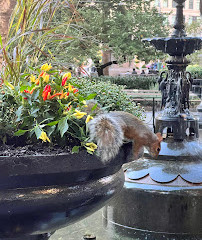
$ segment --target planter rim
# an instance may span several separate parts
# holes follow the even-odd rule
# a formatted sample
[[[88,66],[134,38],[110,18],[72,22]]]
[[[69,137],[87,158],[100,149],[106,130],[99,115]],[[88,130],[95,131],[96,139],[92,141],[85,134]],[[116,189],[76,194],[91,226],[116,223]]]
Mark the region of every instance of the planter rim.
[[[125,163],[132,161],[132,143],[130,142],[125,144],[121,147],[119,152],[117,156],[113,159],[107,162],[102,162],[100,158],[95,155],[90,155],[84,150],[78,153],[70,154],[48,155],[31,155],[15,157],[0,156],[0,178],[3,176],[29,175],[34,174],[64,173],[82,171],[93,170],[121,166]]]

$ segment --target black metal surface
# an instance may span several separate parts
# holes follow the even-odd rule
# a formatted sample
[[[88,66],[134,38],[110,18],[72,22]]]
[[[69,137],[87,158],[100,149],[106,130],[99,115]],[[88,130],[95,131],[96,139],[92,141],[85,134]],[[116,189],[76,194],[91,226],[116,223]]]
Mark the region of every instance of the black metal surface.
[[[160,50],[172,56],[185,56],[192,53],[196,50],[200,50],[201,46],[202,38],[200,37],[185,37],[181,38],[177,37],[158,37],[154,38],[149,38],[144,40],[148,42],[149,42],[153,45],[154,45],[157,50]],[[178,60],[178,58],[176,57],[176,63]]]
[[[48,240],[52,234],[50,233],[46,233],[48,234],[42,234],[30,236],[24,236],[23,235],[23,239],[22,238],[22,237],[16,238],[0,238],[0,240],[41,240]]]
[[[107,201],[120,191],[124,183],[124,176],[122,168],[122,164],[131,160],[131,154],[132,150],[131,143],[123,146],[116,158],[105,164],[101,162],[99,158],[89,155],[84,151],[76,154],[53,156],[26,156],[17,158],[9,157],[0,157],[0,173],[1,177],[0,194],[0,239],[18,238],[34,240],[43,237],[49,238],[46,233],[53,232],[58,229],[81,219],[102,207]]]

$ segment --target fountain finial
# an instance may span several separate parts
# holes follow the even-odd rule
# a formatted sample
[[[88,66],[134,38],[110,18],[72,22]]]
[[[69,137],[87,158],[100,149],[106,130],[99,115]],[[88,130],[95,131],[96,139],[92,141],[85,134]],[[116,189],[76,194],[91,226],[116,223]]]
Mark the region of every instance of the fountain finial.
[[[184,19],[183,14],[183,3],[187,0],[173,0],[177,3],[176,8],[176,15],[175,22],[173,28],[174,26],[174,30],[171,36],[174,37],[185,37],[187,36],[184,29],[185,29]]]

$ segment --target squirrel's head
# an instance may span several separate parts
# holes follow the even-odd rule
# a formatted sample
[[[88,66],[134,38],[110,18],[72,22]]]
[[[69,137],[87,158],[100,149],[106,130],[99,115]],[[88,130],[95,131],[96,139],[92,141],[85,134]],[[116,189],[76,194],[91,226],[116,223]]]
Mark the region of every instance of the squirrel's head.
[[[161,143],[163,139],[162,135],[160,135],[162,134],[158,132],[157,134],[156,132],[156,137],[157,137],[156,141],[153,142],[150,146],[149,151],[151,156],[155,158],[157,158],[160,152],[161,148]]]

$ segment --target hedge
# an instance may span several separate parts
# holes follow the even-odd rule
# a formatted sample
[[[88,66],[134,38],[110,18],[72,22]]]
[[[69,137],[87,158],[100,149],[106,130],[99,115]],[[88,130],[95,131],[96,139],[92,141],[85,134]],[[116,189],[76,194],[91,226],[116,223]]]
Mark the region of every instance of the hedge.
[[[189,65],[186,69],[186,71],[189,71],[194,79],[202,79],[202,66],[196,65]]]
[[[124,88],[131,89],[141,89],[146,90],[144,89],[149,89],[154,86],[157,82],[158,75],[151,75],[153,76],[145,75],[129,75],[125,76],[108,76],[94,77],[90,79],[93,79],[95,81],[99,81],[106,82],[110,81],[113,84],[122,85],[126,87]]]

